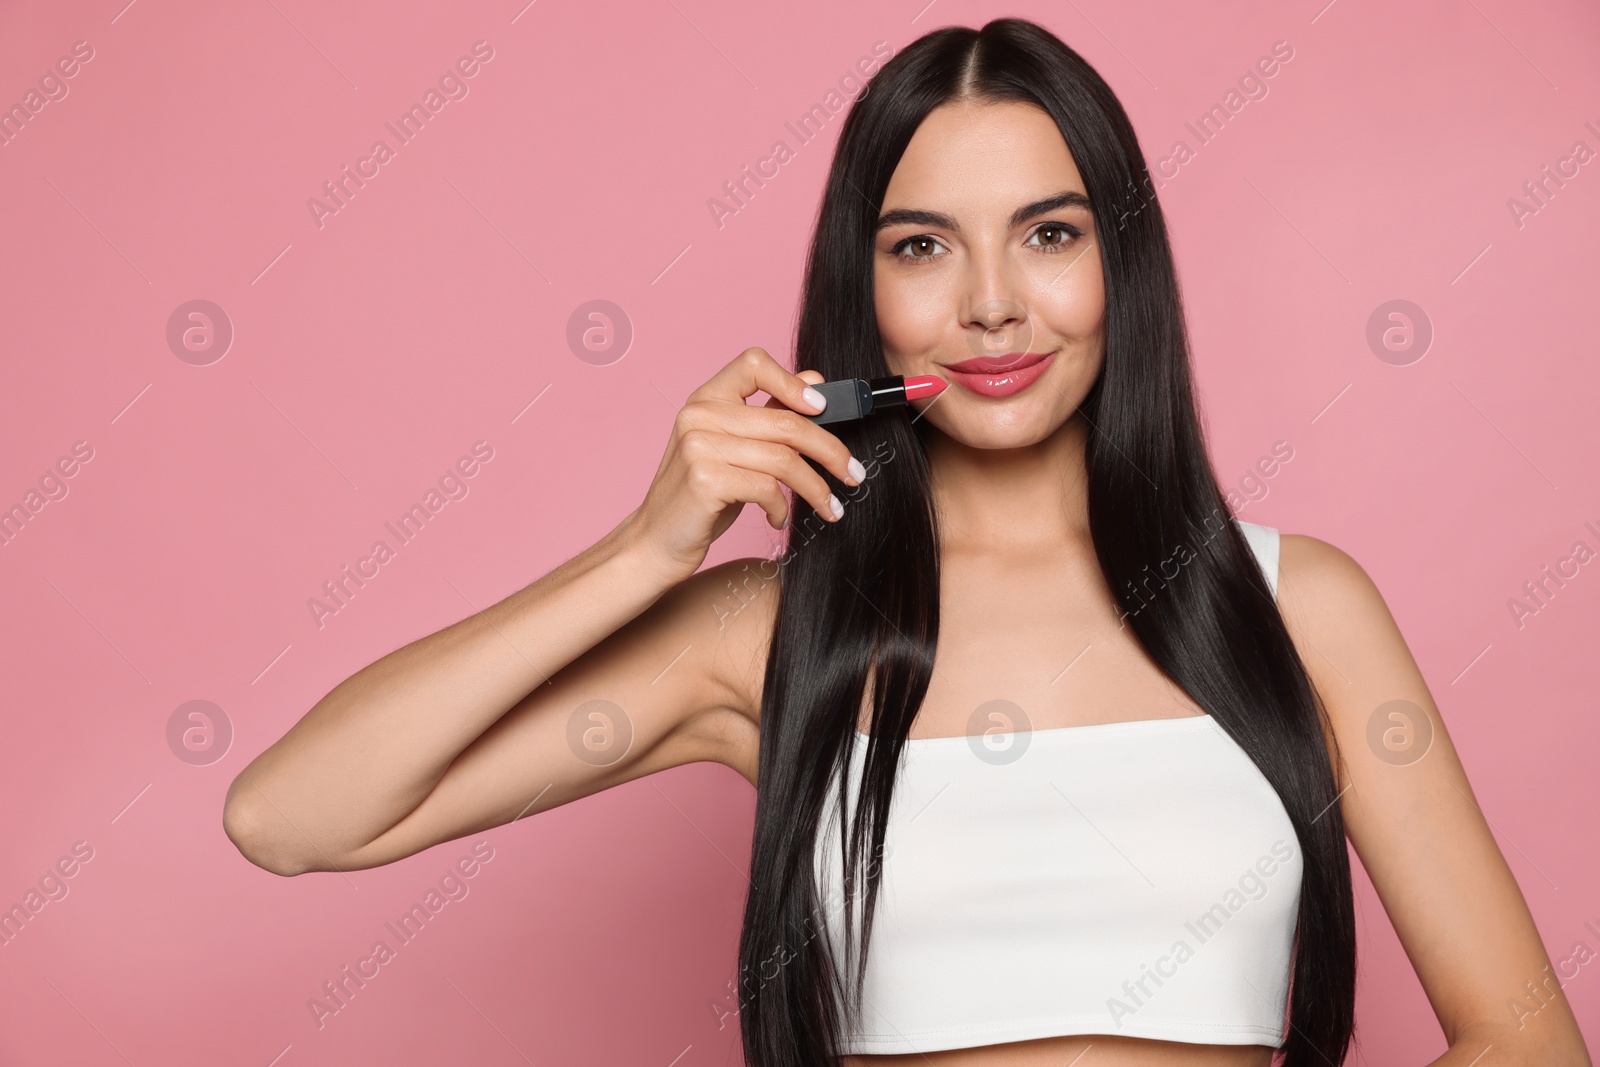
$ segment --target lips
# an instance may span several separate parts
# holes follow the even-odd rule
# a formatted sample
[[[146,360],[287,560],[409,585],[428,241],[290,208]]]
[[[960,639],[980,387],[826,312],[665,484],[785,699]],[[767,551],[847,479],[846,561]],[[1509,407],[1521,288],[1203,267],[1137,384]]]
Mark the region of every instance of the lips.
[[[1006,397],[1022,391],[1035,382],[1051,364],[1055,352],[1043,353],[1010,353],[997,357],[978,357],[947,365],[943,368],[953,382],[978,395],[993,398]]]
[[[993,374],[1023,369],[1043,360],[1053,353],[1036,353],[1018,352],[1005,354],[995,357],[977,357],[946,365],[949,370],[960,372]]]

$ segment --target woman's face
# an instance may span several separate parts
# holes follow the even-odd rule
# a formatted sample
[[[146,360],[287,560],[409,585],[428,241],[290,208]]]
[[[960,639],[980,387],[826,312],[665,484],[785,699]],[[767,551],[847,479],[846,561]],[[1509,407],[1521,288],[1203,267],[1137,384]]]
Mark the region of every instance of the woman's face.
[[[878,323],[888,365],[896,375],[936,374],[951,384],[941,395],[915,402],[926,420],[957,441],[979,448],[1008,448],[1038,443],[1059,428],[1073,413],[1096,379],[1103,363],[1104,286],[1097,237],[1083,182],[1059,129],[1046,112],[1030,104],[958,102],[935,108],[918,127],[888,184],[875,243],[874,291]]]

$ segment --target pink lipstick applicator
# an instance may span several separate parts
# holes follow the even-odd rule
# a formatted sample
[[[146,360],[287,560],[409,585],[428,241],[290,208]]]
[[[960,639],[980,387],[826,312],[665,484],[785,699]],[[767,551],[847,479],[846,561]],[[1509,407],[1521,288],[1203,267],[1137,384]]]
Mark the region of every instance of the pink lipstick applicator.
[[[822,424],[861,418],[881,408],[905,405],[912,400],[936,395],[944,390],[948,383],[935,375],[904,376],[893,375],[871,379],[848,378],[820,383],[811,387],[824,395],[827,404],[820,414],[803,416],[814,423]]]

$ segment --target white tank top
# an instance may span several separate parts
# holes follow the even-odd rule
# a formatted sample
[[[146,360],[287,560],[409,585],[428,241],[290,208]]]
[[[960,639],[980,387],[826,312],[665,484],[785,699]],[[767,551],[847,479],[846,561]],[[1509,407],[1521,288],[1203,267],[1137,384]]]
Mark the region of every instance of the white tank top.
[[[925,1052],[1075,1034],[1106,1034],[1197,1043],[1282,1046],[1302,868],[1300,844],[1277,793],[1248,756],[1209,715],[1190,715],[983,735],[910,739],[904,749],[887,825],[882,877],[864,988],[862,1030],[844,1035],[841,1054]],[[814,865],[828,936],[841,968],[844,921],[837,808],[831,792]],[[1279,531],[1237,519],[1276,596]],[[867,737],[856,730],[850,766],[852,806],[865,756]],[[858,889],[853,918],[859,929],[864,892]]]

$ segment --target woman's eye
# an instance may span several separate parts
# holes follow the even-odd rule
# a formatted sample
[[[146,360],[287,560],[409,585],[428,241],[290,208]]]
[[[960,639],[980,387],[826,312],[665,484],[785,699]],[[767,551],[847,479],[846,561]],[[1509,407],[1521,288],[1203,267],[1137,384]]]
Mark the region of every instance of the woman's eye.
[[[1028,244],[1043,248],[1048,252],[1058,251],[1071,244],[1074,239],[1081,236],[1081,232],[1074,227],[1062,224],[1047,223],[1040,226],[1029,239]],[[1033,238],[1046,238],[1041,244],[1035,245]]]
[[[944,247],[938,240],[928,235],[917,235],[901,240],[892,247],[891,254],[913,261],[924,262],[936,257],[934,250]]]

